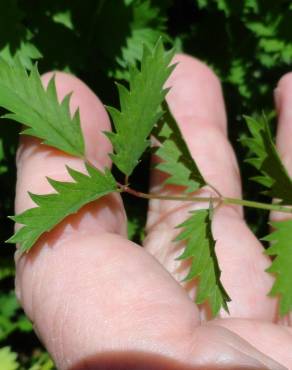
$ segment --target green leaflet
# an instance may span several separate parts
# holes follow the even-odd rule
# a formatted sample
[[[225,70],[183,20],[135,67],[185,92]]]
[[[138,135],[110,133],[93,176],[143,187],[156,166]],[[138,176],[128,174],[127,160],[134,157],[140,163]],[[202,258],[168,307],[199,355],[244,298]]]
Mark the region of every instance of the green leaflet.
[[[207,300],[209,301],[214,317],[218,312],[222,306],[228,313],[227,303],[230,299],[220,280],[220,274],[221,274],[215,252],[215,241],[212,235],[210,214],[213,210],[204,209],[192,211],[190,217],[180,225],[178,227],[183,229],[175,240],[176,241],[186,241],[186,247],[183,253],[177,258],[180,260],[192,259],[190,270],[184,281],[188,281],[199,277],[199,281],[196,299],[196,304],[202,304]]]
[[[288,313],[292,310],[292,283],[291,285],[292,277],[292,243],[291,241],[292,219],[278,222],[272,222],[272,227],[276,229],[262,240],[272,242],[272,245],[266,250],[266,254],[277,257],[273,261],[271,265],[266,271],[267,271],[276,275],[276,279],[270,293],[273,296],[280,295],[280,314],[284,315]]]
[[[261,172],[261,175],[253,178],[253,179],[268,189],[264,192],[274,198],[281,199],[282,203],[288,205],[292,204],[292,182],[278,154],[272,139],[268,124],[267,118],[263,115],[261,118],[257,119],[246,117],[246,121],[252,137],[245,138],[240,141],[250,150],[253,156],[245,161],[252,165]]]
[[[14,221],[25,225],[15,233],[16,234],[7,241],[11,243],[20,243],[21,251],[25,251],[29,250],[42,234],[49,231],[66,217],[78,211],[83,206],[90,202],[98,199],[105,195],[117,190],[116,182],[108,169],[103,173],[93,167],[86,165],[88,175],[82,173],[67,167],[68,172],[75,182],[61,182],[48,178],[49,183],[55,189],[57,193],[42,195],[30,194],[32,200],[36,203],[38,207],[29,209],[18,215],[11,217]]]
[[[153,133],[154,137],[157,138],[162,145],[157,149],[156,154],[164,161],[157,164],[156,168],[168,174],[169,176],[164,183],[169,184],[177,185],[185,187],[187,192],[193,192],[206,185],[206,183],[190,153],[190,152],[177,124],[169,109],[168,105],[164,102],[163,107],[165,113],[159,122]]]
[[[29,76],[19,61],[15,61],[15,65],[11,65],[0,58],[0,106],[11,112],[4,117],[6,117],[23,124],[28,127],[22,132],[42,139],[43,143],[52,146],[69,154],[76,156],[83,157],[84,153],[84,142],[80,126],[79,110],[77,110],[72,119],[70,115],[69,106],[70,94],[65,97],[61,104],[58,101],[54,79],[51,79],[46,91],[43,87],[36,66],[31,70]]]
[[[135,67],[131,68],[129,82],[129,90],[125,87],[118,84],[118,88],[120,101],[121,110],[120,111],[112,107],[107,107],[113,121],[116,132],[108,132],[106,133],[113,145],[114,149],[114,153],[111,157],[116,166],[126,175],[129,176],[137,165],[140,157],[150,144],[148,138],[154,125],[159,119],[161,115],[160,106],[167,92],[163,87],[166,81],[174,67],[168,67],[173,55],[173,51],[169,52],[165,52],[161,39],[159,40],[152,52],[146,46],[144,49],[140,71]]]

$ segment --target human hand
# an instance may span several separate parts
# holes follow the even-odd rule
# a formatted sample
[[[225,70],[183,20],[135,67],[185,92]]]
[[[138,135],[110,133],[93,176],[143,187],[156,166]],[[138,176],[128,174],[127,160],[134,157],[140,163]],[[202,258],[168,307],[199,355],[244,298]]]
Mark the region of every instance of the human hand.
[[[179,247],[172,243],[175,233],[173,227],[185,218],[188,208],[172,201],[151,200],[149,207],[145,244],[143,249],[126,239],[126,217],[120,197],[115,193],[85,207],[77,214],[68,218],[52,232],[43,236],[31,252],[22,256],[16,255],[17,266],[16,289],[17,295],[43,343],[51,354],[58,368],[63,370],[124,369],[245,369],[292,369],[292,330],[289,326],[292,316],[280,322],[277,316],[277,301],[266,296],[272,285],[272,277],[263,271],[269,264],[268,257],[263,254],[263,248],[245,224],[241,208],[223,205],[214,212],[213,228],[223,284],[233,301],[229,304],[230,317],[223,311],[216,320],[210,320],[207,306],[198,307],[192,302],[196,287],[194,283],[184,285],[179,283],[186,274],[187,264],[174,260],[180,253]],[[227,197],[241,197],[240,177],[234,154],[227,139],[225,110],[220,85],[213,73],[203,64],[188,56],[177,56],[180,62],[169,81],[172,88],[167,99],[204,178]],[[26,192],[47,193],[52,191],[44,176],[60,180],[66,180],[65,163],[76,169],[83,169],[81,161],[40,144],[36,139],[25,137],[21,143],[17,157],[18,171],[16,213],[34,205]],[[71,102],[72,111],[80,106],[81,120],[87,148],[87,157],[98,167],[109,166],[110,145],[102,131],[111,129],[109,119],[101,103],[83,83],[69,75],[57,73],[56,82],[60,98],[74,90]],[[288,170],[292,171],[291,131],[292,75],[286,75],[278,86],[278,108],[279,112],[278,147]],[[162,174],[156,171],[152,175],[152,192],[175,192],[176,188],[162,187]],[[45,85],[52,75],[48,74],[43,77]]]

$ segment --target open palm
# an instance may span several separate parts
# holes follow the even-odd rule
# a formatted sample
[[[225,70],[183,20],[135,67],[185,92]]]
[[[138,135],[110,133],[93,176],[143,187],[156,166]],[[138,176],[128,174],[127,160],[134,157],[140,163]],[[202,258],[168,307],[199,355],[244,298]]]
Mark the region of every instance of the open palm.
[[[277,301],[267,296],[273,282],[273,278],[264,271],[270,262],[262,247],[246,225],[240,208],[235,206],[222,206],[215,211],[213,227],[223,284],[233,301],[229,304],[230,316],[223,312],[214,320],[210,320],[208,306],[197,307],[193,302],[197,284],[180,284],[188,268],[187,262],[174,261],[183,246],[171,243],[176,233],[174,226],[184,220],[192,206],[171,201],[151,200],[149,207],[146,238],[143,249],[126,239],[126,217],[120,197],[115,193],[83,208],[78,214],[68,218],[52,232],[41,239],[31,252],[23,256],[16,255],[17,267],[16,292],[26,312],[34,324],[36,331],[58,366],[61,370],[104,369],[245,369],[292,369],[292,330],[289,317],[279,320],[277,312]],[[172,87],[167,99],[193,155],[204,177],[226,197],[241,197],[240,177],[235,157],[227,138],[226,119],[220,84],[214,74],[204,65],[191,57],[180,55],[175,58],[179,63],[168,83]],[[16,213],[34,205],[26,192],[45,193],[52,191],[44,176],[60,180],[67,179],[64,164],[82,170],[81,161],[40,144],[38,140],[24,136],[18,152],[18,175],[16,205]],[[56,79],[59,98],[73,90],[71,109],[80,108],[82,126],[86,141],[88,158],[98,167],[110,166],[108,153],[112,148],[102,131],[110,129],[110,122],[102,104],[82,82],[69,75],[58,73]],[[278,148],[288,169],[292,171],[292,75],[287,75],[281,81],[277,90],[277,104],[279,113]],[[151,176],[151,192],[174,193],[180,189],[162,186],[163,175],[155,170]],[[47,73],[43,78],[45,85],[52,75]],[[210,190],[200,191],[210,195]]]

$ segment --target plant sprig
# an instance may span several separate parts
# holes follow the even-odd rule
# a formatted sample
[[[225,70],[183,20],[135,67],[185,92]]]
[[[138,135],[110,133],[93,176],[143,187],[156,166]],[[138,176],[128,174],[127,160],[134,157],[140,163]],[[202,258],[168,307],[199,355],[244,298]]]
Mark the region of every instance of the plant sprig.
[[[54,79],[50,81],[47,89],[43,88],[36,66],[29,75],[19,62],[9,66],[5,61],[0,60],[0,106],[8,111],[6,116],[27,126],[23,133],[40,138],[43,142],[69,154],[84,159],[87,173],[83,173],[67,167],[73,182],[64,182],[48,179],[55,193],[42,195],[29,194],[37,206],[11,218],[15,221],[23,225],[7,242],[18,243],[22,251],[29,251],[44,233],[49,232],[68,216],[77,212],[82,207],[92,201],[114,192],[128,193],[141,198],[195,202],[204,202],[209,205],[214,203],[218,207],[224,204],[233,204],[288,213],[292,213],[292,182],[279,157],[271,137],[266,119],[246,118],[251,136],[243,141],[253,154],[253,158],[248,161],[261,173],[256,180],[265,186],[270,196],[280,199],[280,203],[268,204],[250,200],[229,198],[224,196],[204,179],[164,99],[168,91],[163,87],[174,67],[170,65],[173,53],[165,51],[160,39],[152,51],[145,47],[140,69],[133,67],[129,71],[130,78],[129,89],[119,84],[120,110],[108,108],[112,118],[115,131],[106,133],[113,145],[114,153],[110,155],[114,163],[125,175],[125,184],[118,183],[108,169],[101,171],[88,164],[84,158],[84,139],[81,131],[78,110],[72,118],[69,109],[70,94],[59,104]],[[188,259],[192,262],[186,280],[199,279],[196,301],[199,305],[208,301],[215,316],[221,308],[228,310],[228,303],[230,299],[220,280],[220,270],[216,255],[216,243],[212,235],[211,228],[213,209],[209,207],[191,213],[184,223],[178,226],[181,230],[175,242],[184,243],[184,250],[179,259]],[[275,232],[265,239],[277,242],[267,253],[276,257],[269,270],[276,274],[276,281],[271,293],[281,296],[281,315],[292,310],[292,291],[288,283],[292,278],[291,274],[292,255],[289,240],[290,225],[277,223]],[[183,194],[175,196],[140,192],[129,187],[129,177],[138,164],[143,153],[150,145],[149,135],[154,135],[159,144],[156,149],[156,154],[160,159],[157,168],[166,174],[165,184],[180,185]],[[196,195],[196,191],[207,186],[215,193],[213,197],[201,197]]]

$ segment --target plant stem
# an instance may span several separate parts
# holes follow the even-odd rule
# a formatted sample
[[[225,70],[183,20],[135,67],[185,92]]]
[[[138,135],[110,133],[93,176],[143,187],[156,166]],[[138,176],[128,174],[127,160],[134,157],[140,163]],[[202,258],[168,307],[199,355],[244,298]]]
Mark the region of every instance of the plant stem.
[[[202,202],[210,202],[211,200],[215,201],[219,201],[222,199],[218,197],[210,198],[205,197],[187,196],[173,196],[163,195],[152,193],[146,193],[140,192],[126,186],[122,186],[120,187],[122,191],[122,192],[126,192],[135,196],[146,199],[156,199],[165,200],[182,201],[186,201],[195,202],[193,201]]]
[[[292,213],[292,209],[291,207],[275,204],[270,204],[257,202],[253,201],[245,200],[234,198],[227,198],[223,197],[221,201],[225,204],[236,204],[248,207],[253,208],[263,209],[273,211],[288,213]]]
[[[239,205],[252,208],[263,209],[273,211],[288,213],[292,214],[292,208],[276,204],[269,204],[246,200],[235,198],[230,198],[221,196],[215,197],[208,197],[186,196],[180,196],[162,195],[154,193],[145,193],[137,191],[127,186],[119,184],[120,192],[126,192],[140,198],[149,199],[153,199],[168,200],[177,201],[200,202],[219,202],[222,204],[232,204]]]
[[[218,196],[218,197],[222,198],[223,197],[221,193],[218,191],[220,190],[218,190],[212,185],[208,183],[207,182],[207,186],[211,188]]]
[[[258,202],[236,198],[223,197],[219,191],[213,186],[209,184],[206,184],[214,190],[217,195],[216,197],[212,197],[184,196],[180,196],[162,195],[154,193],[145,193],[137,191],[129,187],[128,184],[129,179],[127,175],[125,178],[125,185],[117,183],[118,187],[118,192],[121,193],[125,192],[137,197],[147,199],[153,199],[168,200],[177,201],[200,202],[217,202],[220,204],[231,204],[238,205],[251,208],[264,209],[266,210],[292,214],[292,207],[285,206],[277,204],[270,204]],[[95,167],[88,160],[84,159],[88,165]]]

